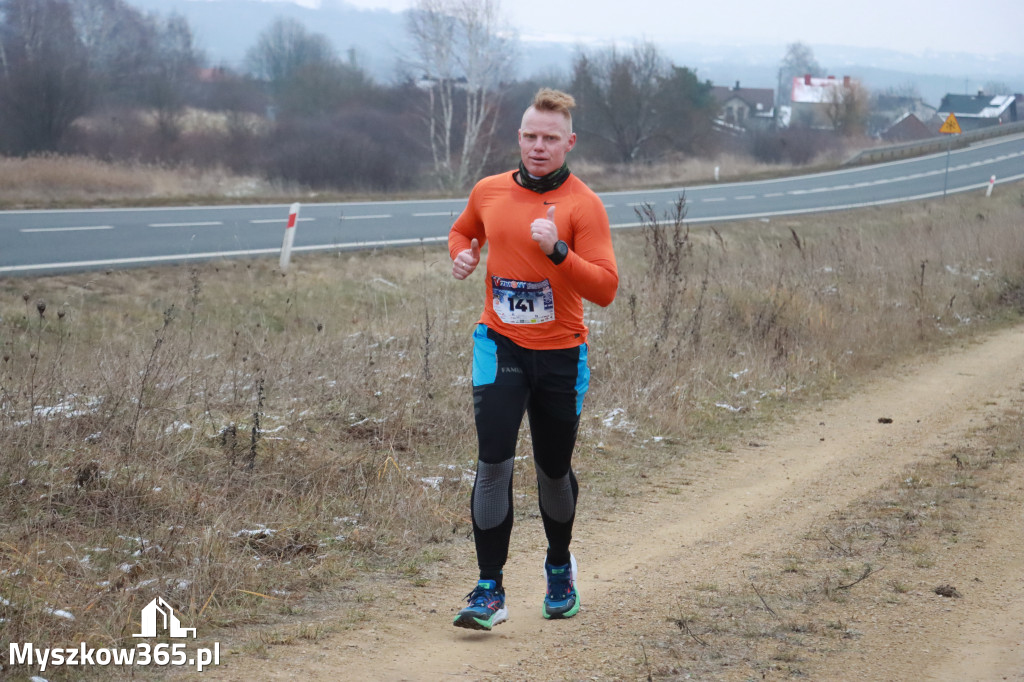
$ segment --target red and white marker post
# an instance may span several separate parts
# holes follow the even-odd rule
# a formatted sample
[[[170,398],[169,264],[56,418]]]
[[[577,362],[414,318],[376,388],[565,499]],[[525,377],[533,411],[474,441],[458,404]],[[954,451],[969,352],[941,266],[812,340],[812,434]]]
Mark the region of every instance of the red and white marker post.
[[[992,175],[988,184],[986,192],[986,197],[991,197],[995,182],[997,176]]]
[[[291,252],[295,234],[300,208],[300,203],[294,203],[290,208],[288,221],[284,235],[279,264],[282,271],[287,271],[289,265]]]

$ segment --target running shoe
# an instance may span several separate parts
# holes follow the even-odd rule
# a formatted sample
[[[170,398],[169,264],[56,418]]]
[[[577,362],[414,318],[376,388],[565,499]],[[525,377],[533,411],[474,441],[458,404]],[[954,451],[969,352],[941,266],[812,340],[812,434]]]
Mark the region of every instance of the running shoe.
[[[570,555],[570,563],[562,566],[553,566],[545,562],[545,568],[547,580],[547,591],[545,595],[542,612],[545,619],[560,619],[573,617],[580,610],[580,599],[576,586],[577,564],[574,556]]]
[[[461,610],[452,623],[457,627],[489,631],[494,626],[507,620],[508,612],[505,606],[505,593],[503,588],[498,588],[495,580],[480,580],[475,588],[466,597],[469,605]]]

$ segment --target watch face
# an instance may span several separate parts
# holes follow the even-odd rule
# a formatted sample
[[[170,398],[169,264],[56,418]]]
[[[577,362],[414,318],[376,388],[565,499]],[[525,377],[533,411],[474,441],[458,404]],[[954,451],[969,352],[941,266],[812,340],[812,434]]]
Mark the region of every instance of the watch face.
[[[552,253],[547,257],[557,265],[564,261],[567,257],[569,249],[567,243],[562,240],[559,240],[555,242]]]

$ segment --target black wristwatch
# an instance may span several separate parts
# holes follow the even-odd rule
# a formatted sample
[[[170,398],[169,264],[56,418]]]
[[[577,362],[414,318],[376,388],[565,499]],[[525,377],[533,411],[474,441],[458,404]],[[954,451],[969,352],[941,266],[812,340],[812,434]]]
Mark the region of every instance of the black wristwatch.
[[[555,265],[559,265],[567,258],[569,251],[567,243],[562,240],[555,241],[553,252],[547,256]]]

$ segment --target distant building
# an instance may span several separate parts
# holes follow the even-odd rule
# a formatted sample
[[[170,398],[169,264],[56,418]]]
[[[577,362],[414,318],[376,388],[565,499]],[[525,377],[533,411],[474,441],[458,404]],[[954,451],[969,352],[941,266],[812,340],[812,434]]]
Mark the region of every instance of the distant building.
[[[879,94],[873,98],[867,122],[867,131],[870,135],[889,140],[894,136],[901,137],[906,141],[921,138],[912,137],[922,132],[917,124],[921,124],[931,130],[931,135],[936,135],[941,121],[935,124],[936,114],[935,107],[925,104],[921,98],[907,95]],[[914,120],[908,120],[910,115],[914,115]]]
[[[833,124],[828,114],[830,106],[838,101],[842,101],[843,89],[851,87],[854,83],[848,75],[839,80],[832,76],[825,78],[808,75],[792,78],[790,125],[803,127],[832,129]]]
[[[773,127],[775,123],[774,90],[769,88],[742,88],[738,80],[734,87],[714,86],[711,93],[720,107],[718,118],[720,122],[730,127],[761,130]]]
[[[934,126],[930,126],[917,117],[913,112],[907,112],[897,121],[891,125],[888,129],[881,133],[880,137],[887,142],[892,143],[913,142],[937,136],[937,131]]]
[[[947,94],[942,100],[937,113],[938,117],[945,120],[950,114],[954,114],[961,129],[965,131],[981,129],[989,126],[1018,121],[1018,113],[1017,96],[1011,95],[989,95],[979,92],[976,96],[966,95]]]

